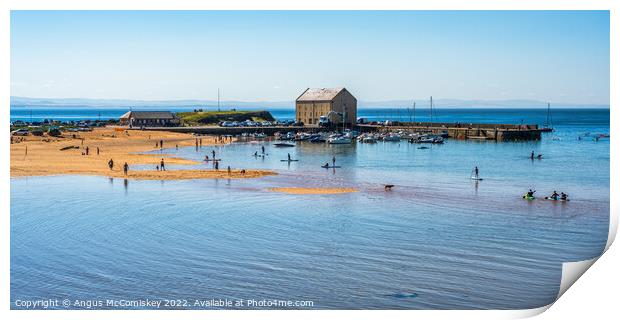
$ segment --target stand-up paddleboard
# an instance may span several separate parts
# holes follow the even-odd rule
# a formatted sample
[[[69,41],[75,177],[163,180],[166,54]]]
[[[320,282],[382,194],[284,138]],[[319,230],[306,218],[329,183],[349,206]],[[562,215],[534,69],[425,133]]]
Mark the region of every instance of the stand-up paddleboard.
[[[325,168],[341,168],[341,166],[327,166],[323,165],[320,167]]]
[[[223,159],[204,159],[203,161],[207,162],[212,161],[220,161]]]
[[[282,162],[296,162],[300,160],[295,159],[291,159],[289,160],[285,159],[283,160],[279,160]]]
[[[471,180],[481,181],[484,179],[482,178],[470,177]]]
[[[295,144],[281,143],[275,143],[274,146],[279,147],[295,147]]]

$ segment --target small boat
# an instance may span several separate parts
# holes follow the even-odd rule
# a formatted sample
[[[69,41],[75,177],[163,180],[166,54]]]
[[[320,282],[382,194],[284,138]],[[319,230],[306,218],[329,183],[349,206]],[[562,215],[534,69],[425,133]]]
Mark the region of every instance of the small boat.
[[[391,134],[383,137],[383,141],[390,142],[397,142],[401,140],[401,136],[399,135]]]
[[[295,144],[283,143],[275,143],[274,146],[279,147],[295,147]]]
[[[424,143],[439,144],[443,144],[444,140],[441,136],[440,136],[428,134],[426,135],[420,136],[419,138],[410,140],[411,143]]]
[[[377,141],[375,137],[373,136],[368,136],[364,137],[361,141],[364,143],[376,143]]]
[[[352,139],[348,137],[344,136],[337,136],[335,137],[330,137],[327,141],[328,144],[350,144],[352,143]]]

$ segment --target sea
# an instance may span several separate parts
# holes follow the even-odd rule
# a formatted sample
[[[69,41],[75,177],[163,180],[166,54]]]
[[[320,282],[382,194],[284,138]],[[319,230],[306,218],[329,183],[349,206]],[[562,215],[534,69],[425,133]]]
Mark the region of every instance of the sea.
[[[500,309],[523,309],[544,306],[557,299],[563,263],[598,257],[605,248],[609,228],[610,174],[609,109],[553,109],[549,121],[554,129],[539,141],[507,142],[452,140],[425,148],[404,141],[369,144],[333,145],[298,142],[293,148],[277,148],[272,141],[241,141],[218,147],[188,147],[152,151],[199,161],[214,150],[222,162],[219,167],[271,169],[279,175],[253,179],[220,179],[169,181],[141,181],[91,176],[20,177],[11,179],[11,252],[11,309],[25,309],[24,302],[54,299],[70,303],[53,305],[49,309]],[[470,123],[547,123],[547,109],[434,109],[433,121]],[[70,120],[119,118],[126,108],[58,107],[13,107],[10,120],[39,121],[43,119]],[[283,187],[350,187],[360,189],[355,193],[319,195],[289,195],[270,190]],[[360,108],[357,115],[372,120],[409,120],[415,116],[404,109]],[[543,200],[554,191],[568,193],[569,203]],[[277,119],[293,119],[293,109],[270,109]],[[430,110],[416,110],[416,121],[430,121]],[[224,306],[203,303],[216,300],[246,302],[240,305]],[[169,170],[188,168],[212,169],[208,163],[189,166],[171,166]],[[529,202],[521,197],[529,189],[536,190],[537,199]],[[324,169],[320,166],[334,158],[341,168]],[[482,182],[469,179],[477,165]],[[136,301],[163,301],[156,308]],[[541,159],[529,159],[530,152],[543,155]],[[265,147],[264,158],[253,154]],[[391,191],[384,191],[385,184],[395,185]],[[298,162],[282,162],[289,155]],[[154,169],[139,165],[131,170]]]

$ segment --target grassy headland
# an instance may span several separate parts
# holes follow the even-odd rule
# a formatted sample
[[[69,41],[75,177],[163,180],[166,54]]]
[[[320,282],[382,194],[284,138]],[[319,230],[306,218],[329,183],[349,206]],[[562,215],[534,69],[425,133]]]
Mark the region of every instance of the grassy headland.
[[[223,121],[235,121],[239,122],[249,120],[257,122],[268,121],[273,121],[275,120],[269,111],[211,111],[189,112],[180,112],[175,114],[180,118],[182,124],[186,126],[212,125],[217,124]]]

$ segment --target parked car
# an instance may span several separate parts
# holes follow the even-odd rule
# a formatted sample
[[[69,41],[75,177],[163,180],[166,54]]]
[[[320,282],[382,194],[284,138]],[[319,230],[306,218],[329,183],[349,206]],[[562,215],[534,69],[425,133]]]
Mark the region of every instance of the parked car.
[[[11,132],[12,135],[19,136],[27,136],[29,134],[29,130],[27,129],[25,129],[21,128],[23,129],[18,129]]]

